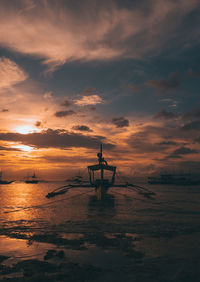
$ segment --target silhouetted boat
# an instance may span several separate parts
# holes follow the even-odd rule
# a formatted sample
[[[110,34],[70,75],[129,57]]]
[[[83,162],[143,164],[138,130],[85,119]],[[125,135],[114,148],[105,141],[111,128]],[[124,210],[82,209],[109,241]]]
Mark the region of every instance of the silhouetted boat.
[[[0,184],[9,184],[13,182],[13,181],[2,180],[2,174],[3,174],[1,170],[0,173]]]
[[[96,191],[97,200],[105,200],[106,193],[109,188],[127,188],[137,192],[141,195],[148,198],[155,194],[143,187],[133,184],[126,182],[123,184],[115,184],[116,168],[115,166],[108,165],[107,161],[103,158],[102,151],[102,145],[101,143],[100,151],[97,155],[98,159],[98,163],[93,165],[88,166],[89,181],[84,181],[80,176],[70,179],[76,183],[70,183],[66,185],[59,187],[46,195],[47,199],[67,192],[71,189],[80,188],[90,188]]]
[[[198,185],[200,184],[200,180],[198,179],[192,179],[192,176],[189,174],[160,174],[160,176],[156,177],[148,177],[148,183],[151,184],[169,185]]]
[[[31,176],[27,175],[27,179],[26,177],[25,183],[28,183],[37,184],[39,181],[36,176],[35,173]]]

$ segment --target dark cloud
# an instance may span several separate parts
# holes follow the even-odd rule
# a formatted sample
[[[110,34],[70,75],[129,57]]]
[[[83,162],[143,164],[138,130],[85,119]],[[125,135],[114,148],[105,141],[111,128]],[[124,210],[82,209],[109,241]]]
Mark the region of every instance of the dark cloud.
[[[10,110],[6,109],[2,109],[1,112],[8,112]]]
[[[56,130],[48,129],[48,130],[40,132],[35,133],[23,134],[10,132],[6,133],[0,133],[0,140],[4,141],[19,142],[25,145],[31,146],[37,148],[58,148],[62,149],[74,147],[95,148],[99,148],[99,143],[105,142],[104,147],[106,149],[114,149],[115,145],[106,142],[106,138],[102,136],[85,136],[81,134],[75,133],[70,133],[64,129],[60,129]]]
[[[81,95],[86,96],[84,95],[88,96],[86,95],[91,95],[96,92],[96,89],[91,87],[86,87],[81,94]]]
[[[182,126],[181,130],[186,131],[196,130],[200,130],[200,120],[195,120],[197,121],[193,121],[188,123],[183,126]]]
[[[194,119],[199,119],[200,117],[200,109],[196,108],[198,109],[194,109],[191,111],[184,112],[182,115],[182,119],[183,118],[189,119],[187,118]]]
[[[77,114],[72,110],[69,110],[65,111],[59,111],[55,113],[55,116],[58,117],[64,117],[69,116],[75,114]]]
[[[129,120],[124,118],[125,117],[121,117],[117,118],[114,118],[112,119],[112,123],[115,124],[116,127],[119,128],[128,127],[129,125]]]
[[[162,110],[158,112],[154,117],[155,119],[159,118],[166,119],[172,119],[177,118],[177,115],[171,112],[164,110]]]
[[[180,85],[179,75],[176,73],[174,73],[170,75],[169,79],[152,80],[147,81],[146,84],[148,86],[158,90],[169,90],[178,88]]]
[[[163,141],[159,143],[156,143],[161,146],[173,146],[177,145],[177,143],[172,141]]]
[[[191,154],[198,153],[198,151],[194,149],[192,149],[185,147],[181,147],[177,149],[172,153],[175,154],[182,155]]]
[[[128,89],[129,89],[134,92],[140,92],[141,90],[139,87],[130,83],[125,87]]]
[[[45,155],[47,156],[43,156],[40,158],[47,160],[48,162],[55,163],[69,163],[69,162],[74,164],[75,163],[84,162],[85,164],[85,156],[51,156]],[[91,162],[91,163],[96,161],[96,158],[91,158],[87,157],[87,162]]]
[[[76,125],[78,126],[73,126],[72,129],[75,130],[80,131],[91,132],[94,130],[91,130],[88,126],[82,125]]]
[[[200,137],[199,137],[195,139],[195,142],[200,143]]]
[[[40,127],[41,125],[41,123],[42,122],[38,121],[34,124],[36,127]]]
[[[200,78],[200,74],[191,69],[190,68],[187,72],[188,76],[195,78]]]
[[[65,100],[64,103],[60,104],[62,105],[60,106],[69,107],[73,105],[73,101],[69,100]]]
[[[129,144],[136,152],[137,153],[154,153],[163,152],[167,150],[169,146],[164,144],[162,145],[159,143],[154,143],[148,139],[147,138],[143,138],[137,137],[133,135],[129,138],[128,142]]]
[[[97,110],[96,109],[96,107],[92,106],[87,108],[90,110],[93,111]]]
[[[10,148],[2,146],[0,146],[0,150],[3,151],[22,151],[20,149],[16,148]]]
[[[177,159],[178,158],[182,158],[183,155],[195,154],[200,153],[197,150],[188,148],[186,147],[181,147],[175,150],[169,155],[165,158],[168,159],[173,158]]]

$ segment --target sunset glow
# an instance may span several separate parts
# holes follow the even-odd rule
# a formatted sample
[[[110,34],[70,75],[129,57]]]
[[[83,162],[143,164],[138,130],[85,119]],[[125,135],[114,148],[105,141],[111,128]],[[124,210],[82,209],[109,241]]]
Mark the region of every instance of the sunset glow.
[[[172,3],[164,0],[148,1],[147,6],[131,1],[108,1],[96,8],[95,4],[86,0],[79,2],[79,8],[64,1],[22,1],[15,5],[9,5],[5,0],[1,4],[0,31],[0,91],[1,102],[0,111],[0,158],[2,164],[10,174],[17,177],[18,171],[40,164],[45,178],[52,176],[52,170],[56,168],[53,177],[58,178],[77,169],[84,168],[94,160],[101,142],[108,160],[117,164],[123,172],[142,177],[168,170],[198,173],[200,164],[199,160],[200,144],[199,136],[200,120],[199,84],[200,68],[197,63],[199,51],[194,42],[199,42],[199,33],[197,26],[186,20],[192,15],[195,22],[199,19],[196,13],[199,7],[199,2],[182,0]]]
[[[14,146],[11,147],[13,148],[19,149],[25,152],[30,152],[34,149],[32,147],[24,145],[16,145]]]
[[[14,131],[21,134],[26,134],[35,132],[40,131],[31,125],[22,125],[24,126],[19,126],[14,128]]]

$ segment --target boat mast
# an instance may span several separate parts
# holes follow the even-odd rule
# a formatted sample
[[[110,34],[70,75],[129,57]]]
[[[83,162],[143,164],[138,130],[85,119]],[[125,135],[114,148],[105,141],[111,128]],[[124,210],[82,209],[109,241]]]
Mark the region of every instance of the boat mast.
[[[101,168],[101,182],[103,182],[104,174],[102,163],[103,158],[102,157],[102,144],[101,142],[100,148],[101,160],[100,158],[101,162],[100,164]]]

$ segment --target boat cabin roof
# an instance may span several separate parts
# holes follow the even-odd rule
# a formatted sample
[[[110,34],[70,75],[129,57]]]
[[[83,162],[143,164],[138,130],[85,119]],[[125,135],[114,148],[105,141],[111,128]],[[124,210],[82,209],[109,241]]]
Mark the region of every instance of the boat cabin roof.
[[[102,169],[111,171],[115,171],[117,169],[115,168],[117,167],[103,164],[96,164],[98,165],[94,165],[88,166],[88,169],[94,171]]]

